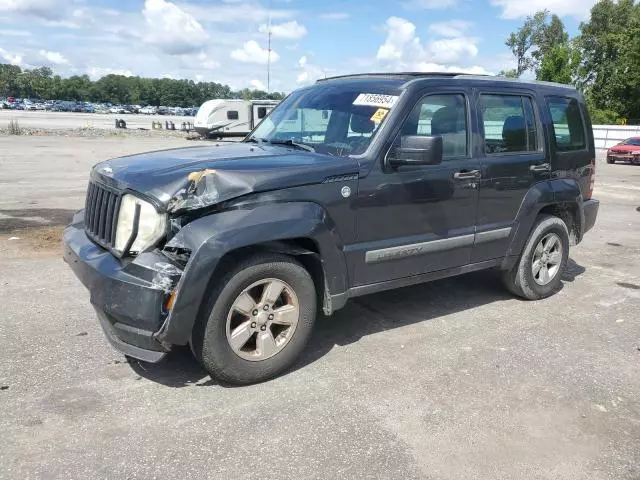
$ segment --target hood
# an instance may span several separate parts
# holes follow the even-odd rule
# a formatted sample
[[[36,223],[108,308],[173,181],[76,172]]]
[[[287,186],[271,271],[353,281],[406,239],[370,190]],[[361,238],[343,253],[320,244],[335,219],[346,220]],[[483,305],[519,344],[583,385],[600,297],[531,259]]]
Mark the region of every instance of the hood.
[[[329,177],[354,174],[358,173],[358,162],[353,158],[332,156],[293,149],[285,146],[240,143],[220,144],[159,151],[117,158],[98,163],[92,171],[91,177],[121,190],[129,189],[154,199],[162,209],[172,212],[205,207],[250,193],[294,187],[303,185],[321,183]]]
[[[640,146],[634,145],[626,145],[620,144],[611,148],[610,151],[613,153],[627,153],[640,152]]]

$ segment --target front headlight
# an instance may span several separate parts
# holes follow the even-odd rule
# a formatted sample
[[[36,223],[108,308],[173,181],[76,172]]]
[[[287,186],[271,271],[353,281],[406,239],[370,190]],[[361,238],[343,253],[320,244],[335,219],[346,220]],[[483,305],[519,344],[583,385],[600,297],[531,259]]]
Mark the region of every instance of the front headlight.
[[[127,194],[122,198],[119,212],[116,233],[115,250],[120,253],[124,251],[133,233],[136,208],[139,204],[140,212],[138,222],[137,234],[129,250],[131,252],[139,252],[151,246],[163,237],[165,233],[166,227],[166,215],[158,214],[155,209],[150,203],[138,198],[133,195]]]

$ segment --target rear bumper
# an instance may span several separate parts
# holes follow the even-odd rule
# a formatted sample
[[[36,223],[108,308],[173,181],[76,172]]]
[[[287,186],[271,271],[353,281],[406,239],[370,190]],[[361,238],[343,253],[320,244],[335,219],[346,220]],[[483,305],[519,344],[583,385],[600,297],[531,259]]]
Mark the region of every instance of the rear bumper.
[[[587,232],[592,229],[595,224],[599,208],[600,201],[593,199],[591,199],[583,202],[584,220],[583,234]]]
[[[66,228],[63,235],[64,243],[64,258],[78,278],[90,292],[90,301],[95,309],[107,339],[115,348],[132,357],[149,362],[158,362],[165,356],[169,349],[157,341],[154,336],[167,316],[164,307],[167,296],[173,285],[177,283],[181,273],[178,268],[169,264],[168,259],[157,252],[148,252],[140,255],[132,261],[122,262],[106,250],[93,243],[84,232],[83,211],[74,216],[73,223]]]

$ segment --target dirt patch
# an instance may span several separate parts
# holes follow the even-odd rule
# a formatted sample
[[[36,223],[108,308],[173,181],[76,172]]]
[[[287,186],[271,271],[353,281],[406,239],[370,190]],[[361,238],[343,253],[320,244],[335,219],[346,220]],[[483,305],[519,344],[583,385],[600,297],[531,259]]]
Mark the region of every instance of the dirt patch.
[[[74,210],[64,209],[44,209],[29,208],[25,209],[4,209],[0,210],[0,234],[14,234],[17,230],[30,229],[41,229],[44,227],[52,227],[65,226],[69,224],[73,216]]]
[[[8,234],[0,236],[0,251],[4,251],[19,256],[33,252],[49,253],[54,254],[62,254],[62,234],[65,226],[54,226],[52,227],[39,227],[27,229],[20,229],[14,230]]]

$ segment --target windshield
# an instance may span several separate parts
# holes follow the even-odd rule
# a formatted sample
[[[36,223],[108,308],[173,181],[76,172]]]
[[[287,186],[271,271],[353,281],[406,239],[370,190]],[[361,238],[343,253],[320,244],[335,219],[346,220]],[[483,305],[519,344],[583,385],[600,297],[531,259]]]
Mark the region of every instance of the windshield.
[[[623,143],[623,145],[640,146],[640,138],[632,138],[625,140]]]
[[[271,113],[254,131],[246,141],[268,142],[275,144],[283,144],[297,148],[338,156],[358,155],[364,153],[389,112],[397,102],[400,92],[397,88],[387,85],[377,85],[372,89],[370,83],[365,86],[358,84],[328,84],[318,85],[295,92],[278,105]]]

